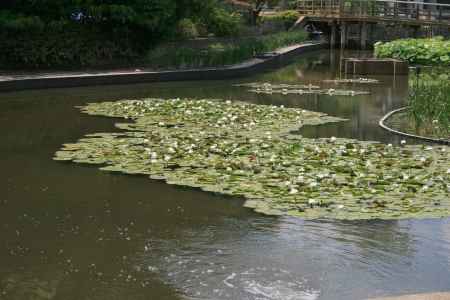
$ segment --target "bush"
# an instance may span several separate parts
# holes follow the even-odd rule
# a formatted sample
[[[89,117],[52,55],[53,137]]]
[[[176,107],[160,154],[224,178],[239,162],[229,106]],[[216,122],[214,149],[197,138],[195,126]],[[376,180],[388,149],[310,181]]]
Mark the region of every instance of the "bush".
[[[261,38],[246,38],[234,43],[217,43],[210,45],[204,49],[195,49],[187,47],[159,47],[151,51],[148,55],[146,61],[147,65],[151,67],[162,68],[193,68],[211,66],[221,66],[235,64],[251,58],[255,55],[261,54],[265,52],[269,52],[281,47],[288,46],[302,42],[306,40],[307,34],[303,31],[293,31],[269,35]]]
[[[198,37],[199,34],[196,25],[191,19],[186,18],[181,20],[180,20],[177,25],[177,36],[183,39],[189,39]]]
[[[264,16],[261,18],[261,22],[271,22],[281,24],[286,30],[292,27],[298,19],[300,16],[299,12],[294,10],[288,10],[272,15]]]
[[[429,39],[403,39],[385,43],[379,42],[375,44],[375,56],[381,58],[394,58],[401,59],[413,64],[436,65],[450,65],[450,40],[445,40],[441,37],[437,38]]]
[[[206,21],[208,30],[209,31],[219,37],[230,36],[236,36],[239,32],[241,21],[241,17],[235,14],[231,14],[227,11],[221,8],[216,8]]]

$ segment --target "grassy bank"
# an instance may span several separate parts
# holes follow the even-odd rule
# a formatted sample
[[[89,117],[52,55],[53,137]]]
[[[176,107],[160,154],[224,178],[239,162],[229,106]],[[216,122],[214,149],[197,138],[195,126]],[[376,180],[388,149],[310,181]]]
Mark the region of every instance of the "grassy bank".
[[[275,49],[303,42],[307,39],[307,33],[303,31],[295,31],[291,32],[284,32],[258,37],[243,38],[235,42],[220,42],[209,45],[203,48],[191,47],[180,47],[176,45],[164,46],[159,47],[149,52],[145,60],[145,65],[156,69],[179,68],[191,68],[208,67],[229,65],[239,63],[258,55],[267,52],[274,51]]]
[[[391,42],[383,43],[380,42],[375,44],[375,56],[381,58],[395,58],[407,61],[412,64],[431,65],[450,66],[450,40],[445,40],[439,36],[438,38],[428,39],[404,39],[396,40]]]

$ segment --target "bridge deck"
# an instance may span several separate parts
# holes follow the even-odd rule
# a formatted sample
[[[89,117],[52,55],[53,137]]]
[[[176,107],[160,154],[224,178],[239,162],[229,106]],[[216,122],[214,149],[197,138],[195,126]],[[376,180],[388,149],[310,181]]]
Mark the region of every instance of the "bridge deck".
[[[326,21],[336,20],[341,21],[371,22],[375,23],[382,22],[391,22],[402,23],[415,26],[428,25],[450,26],[450,5],[446,4],[435,4],[418,2],[404,1],[374,0],[354,0],[350,1],[342,0],[299,0],[297,3],[297,10],[304,16],[308,16],[311,20]]]

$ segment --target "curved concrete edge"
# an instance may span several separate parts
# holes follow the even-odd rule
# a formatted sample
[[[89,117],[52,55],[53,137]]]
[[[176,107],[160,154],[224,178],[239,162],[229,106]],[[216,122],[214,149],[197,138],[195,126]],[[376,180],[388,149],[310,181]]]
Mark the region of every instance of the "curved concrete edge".
[[[388,131],[394,134],[395,134],[406,137],[425,141],[440,144],[446,145],[450,145],[450,140],[437,139],[406,133],[393,129],[386,125],[385,122],[394,115],[403,111],[407,110],[409,107],[404,107],[397,109],[390,112],[380,119],[379,124],[379,126]]]
[[[450,292],[437,292],[439,293],[435,293],[419,294],[407,295],[392,297],[387,297],[379,298],[367,299],[370,300],[450,300]]]
[[[0,81],[0,92],[15,91],[30,89],[62,88],[73,87],[103,85],[126,84],[158,82],[169,81],[219,80],[226,79],[230,79],[254,75],[254,72],[261,72],[286,65],[293,58],[300,54],[324,48],[326,44],[322,43],[308,42],[288,47],[279,50],[277,55],[264,59],[255,59],[227,67],[216,68],[198,69],[181,70],[154,72],[132,72],[114,73],[114,72],[95,74],[70,75],[56,76],[46,76],[31,78],[16,78]]]

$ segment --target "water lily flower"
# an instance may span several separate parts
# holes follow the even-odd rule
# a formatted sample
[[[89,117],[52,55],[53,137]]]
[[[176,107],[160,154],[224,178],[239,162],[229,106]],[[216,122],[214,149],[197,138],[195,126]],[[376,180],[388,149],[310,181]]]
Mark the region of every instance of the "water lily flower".
[[[232,169],[231,167],[227,167],[226,169],[229,173],[230,171],[231,173]]]
[[[299,191],[295,188],[291,188],[291,191],[290,189],[289,194],[294,195],[292,194],[297,194],[298,192]]]
[[[338,205],[337,208],[338,209],[343,209],[344,207],[344,205],[340,204],[342,205]]]
[[[230,100],[227,100],[225,103],[229,105],[232,103]]]
[[[174,149],[171,147],[168,148],[168,153],[171,153],[172,154],[176,152],[175,149]]]
[[[165,123],[163,122],[159,122],[158,125],[161,126],[165,126]]]
[[[310,183],[309,186],[310,187],[315,187],[319,184],[318,183],[314,181]]]
[[[447,174],[450,174],[450,167],[447,171]]]
[[[401,140],[400,144],[403,145],[407,144],[406,143],[406,140]]]
[[[392,148],[393,146],[391,143],[387,145],[387,147]]]
[[[317,200],[313,199],[309,199],[308,202],[308,204],[312,206],[313,205],[317,204]]]
[[[171,156],[167,155],[165,155],[164,158],[165,161],[169,161],[171,158]]]
[[[156,159],[158,155],[157,154],[156,152],[152,152],[150,156],[151,156],[152,159]]]
[[[336,137],[332,136],[330,139],[330,141],[334,143],[334,141],[335,143],[337,139],[336,138]]]

